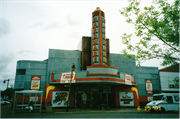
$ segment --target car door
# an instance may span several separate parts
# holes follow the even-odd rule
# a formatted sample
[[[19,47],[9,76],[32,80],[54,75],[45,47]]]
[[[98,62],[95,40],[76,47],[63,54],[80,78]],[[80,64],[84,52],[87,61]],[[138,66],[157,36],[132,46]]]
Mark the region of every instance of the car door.
[[[172,96],[167,96],[167,105],[168,111],[176,110],[174,109],[175,107],[175,103],[174,105]]]

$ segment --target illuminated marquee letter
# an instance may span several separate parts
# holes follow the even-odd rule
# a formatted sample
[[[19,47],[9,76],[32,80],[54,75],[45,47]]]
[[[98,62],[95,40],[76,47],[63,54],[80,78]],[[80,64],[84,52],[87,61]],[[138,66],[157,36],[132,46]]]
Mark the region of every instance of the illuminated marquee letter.
[[[104,56],[106,56],[106,52],[104,52]]]
[[[104,33],[103,38],[106,38],[105,34]]]
[[[94,40],[97,36],[97,34],[92,35],[94,36]]]
[[[103,29],[104,34],[105,33],[105,29]]]
[[[95,45],[93,48],[93,50],[97,50],[97,46]]]
[[[94,17],[93,19],[93,23],[95,21],[97,21],[97,17]]]
[[[105,56],[104,58],[104,62],[107,62],[107,60]]]
[[[98,24],[94,23],[93,27],[96,27],[97,25]]]
[[[95,56],[94,58],[94,62],[97,62],[97,58]]]
[[[103,40],[105,45],[106,45],[106,40]]]
[[[96,44],[97,44],[97,40],[93,40],[93,45]]]
[[[94,51],[93,54],[93,56],[97,56],[97,51]]]
[[[103,49],[106,50],[106,46],[104,46]]]
[[[97,29],[96,28],[92,29],[95,31],[92,33],[96,33],[97,31]]]

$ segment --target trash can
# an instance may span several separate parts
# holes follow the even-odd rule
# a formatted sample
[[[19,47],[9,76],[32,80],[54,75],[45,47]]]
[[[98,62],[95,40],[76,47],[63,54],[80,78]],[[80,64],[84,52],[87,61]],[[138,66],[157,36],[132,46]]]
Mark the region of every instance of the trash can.
[[[51,102],[48,102],[46,105],[46,112],[52,112],[52,106]]]

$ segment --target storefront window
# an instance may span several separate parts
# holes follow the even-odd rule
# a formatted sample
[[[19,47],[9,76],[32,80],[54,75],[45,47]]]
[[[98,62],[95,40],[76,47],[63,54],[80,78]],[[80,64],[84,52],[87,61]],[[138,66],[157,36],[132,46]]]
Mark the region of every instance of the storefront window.
[[[163,96],[164,95],[160,95],[156,96],[153,96],[153,100],[161,100]]]

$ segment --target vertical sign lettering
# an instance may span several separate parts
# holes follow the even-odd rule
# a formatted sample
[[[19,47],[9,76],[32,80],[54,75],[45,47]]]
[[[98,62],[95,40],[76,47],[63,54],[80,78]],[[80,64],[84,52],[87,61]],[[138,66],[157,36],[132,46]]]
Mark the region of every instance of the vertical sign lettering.
[[[99,64],[99,19],[98,21],[99,17],[98,16],[94,16],[93,19],[93,25],[92,40],[92,51],[93,49],[92,54],[92,58],[93,62],[92,60],[93,64]]]

